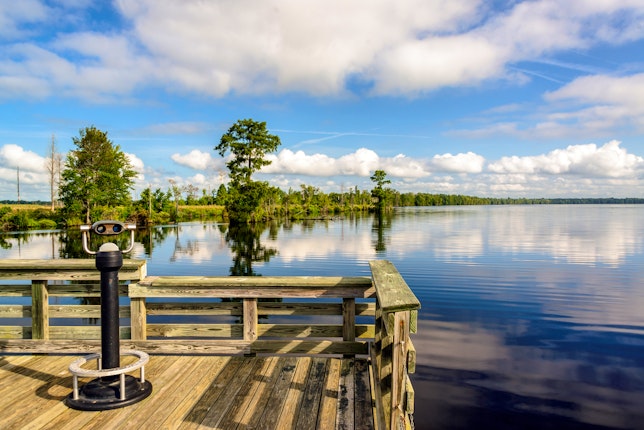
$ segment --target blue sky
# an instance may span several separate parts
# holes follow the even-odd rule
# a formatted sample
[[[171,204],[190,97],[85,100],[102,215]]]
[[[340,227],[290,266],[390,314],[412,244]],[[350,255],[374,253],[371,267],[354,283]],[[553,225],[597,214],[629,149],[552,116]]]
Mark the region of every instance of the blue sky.
[[[50,199],[45,162],[53,135],[59,152],[67,154],[80,129],[93,125],[104,131],[129,157],[139,174],[134,195],[148,187],[168,189],[170,180],[211,191],[227,180],[225,162],[213,149],[230,125],[243,117],[267,122],[269,131],[279,136],[282,143],[271,164],[255,177],[285,189],[313,185],[326,192],[373,187],[369,177],[376,169],[385,169],[396,190],[506,197],[644,197],[644,3],[640,0],[498,0],[312,1],[262,0],[215,1],[179,0],[121,0],[98,2],[87,0],[0,0],[0,199],[16,199],[19,167],[21,200]]]

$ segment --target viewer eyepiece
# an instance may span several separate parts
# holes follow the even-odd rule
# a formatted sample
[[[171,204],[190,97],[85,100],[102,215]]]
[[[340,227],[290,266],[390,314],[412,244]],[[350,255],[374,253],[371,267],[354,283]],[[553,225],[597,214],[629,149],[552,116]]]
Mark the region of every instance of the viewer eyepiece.
[[[115,235],[119,234],[124,231],[125,227],[124,224],[119,221],[111,220],[105,220],[103,221],[99,221],[94,223],[91,228],[96,234],[103,235]]]

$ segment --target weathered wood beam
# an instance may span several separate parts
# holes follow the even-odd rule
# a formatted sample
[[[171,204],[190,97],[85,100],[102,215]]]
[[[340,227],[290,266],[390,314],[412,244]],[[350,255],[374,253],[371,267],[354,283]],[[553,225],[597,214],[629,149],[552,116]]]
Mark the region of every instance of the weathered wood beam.
[[[49,260],[41,259],[0,259],[0,277],[7,279],[18,280],[100,280],[100,273],[96,268],[94,259],[53,259]],[[119,274],[119,280],[138,280],[146,277],[147,273],[146,260],[137,260],[125,259]]]
[[[195,276],[164,276],[162,277],[148,277],[134,285],[130,285],[129,292],[130,297],[181,297],[248,298],[316,298],[320,297],[355,298],[365,298],[374,297],[375,291],[368,277],[239,277]]]
[[[369,262],[371,269],[373,282],[375,286],[381,309],[386,313],[390,313],[398,311],[420,309],[420,302],[392,263],[386,260],[377,260]]]
[[[147,340],[147,304],[145,298],[133,298],[130,300],[131,336],[133,340]]]
[[[133,341],[122,339],[119,346],[123,349],[134,349],[153,354],[200,355],[205,354],[238,355],[250,352],[250,343],[240,340],[159,340]],[[0,353],[27,354],[81,354],[101,352],[101,340],[47,340],[49,341],[26,339],[0,339]]]
[[[46,280],[38,280],[32,282],[32,338],[37,339],[49,339],[49,297]]]
[[[243,336],[244,340],[249,341],[253,341],[257,339],[258,335],[258,321],[257,298],[244,298],[243,301]]]

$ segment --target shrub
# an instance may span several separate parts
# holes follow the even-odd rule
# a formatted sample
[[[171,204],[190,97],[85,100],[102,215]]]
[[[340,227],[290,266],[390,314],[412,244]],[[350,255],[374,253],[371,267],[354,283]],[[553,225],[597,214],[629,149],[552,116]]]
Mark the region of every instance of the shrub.
[[[51,229],[55,229],[58,227],[57,222],[51,219],[41,219],[36,221],[36,225],[38,229],[44,229],[42,230]]]

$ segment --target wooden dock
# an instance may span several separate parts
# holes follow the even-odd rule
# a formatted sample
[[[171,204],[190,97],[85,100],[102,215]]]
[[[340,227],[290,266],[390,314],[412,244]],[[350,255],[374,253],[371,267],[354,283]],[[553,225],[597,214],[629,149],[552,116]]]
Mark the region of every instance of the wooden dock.
[[[419,302],[391,262],[380,260],[370,262],[372,277],[266,277],[148,276],[145,260],[126,260],[120,271],[120,347],[151,354],[145,372],[154,389],[151,395],[140,402],[112,411],[82,412],[69,409],[62,400],[72,391],[72,376],[68,369],[75,357],[101,351],[100,326],[95,323],[101,316],[99,275],[92,260],[0,260],[0,297],[7,297],[8,304],[0,304],[0,429],[37,428],[173,428],[360,429],[399,429],[411,426],[415,395],[408,375],[415,370],[415,350],[409,333],[415,333]]]
[[[153,356],[146,367],[146,378],[153,383],[153,393],[143,401],[124,408],[95,412],[70,409],[63,402],[72,390],[72,378],[67,369],[74,356],[0,356],[0,429],[275,429],[374,429],[373,410],[375,403],[371,393],[368,361],[364,359],[312,357]]]

